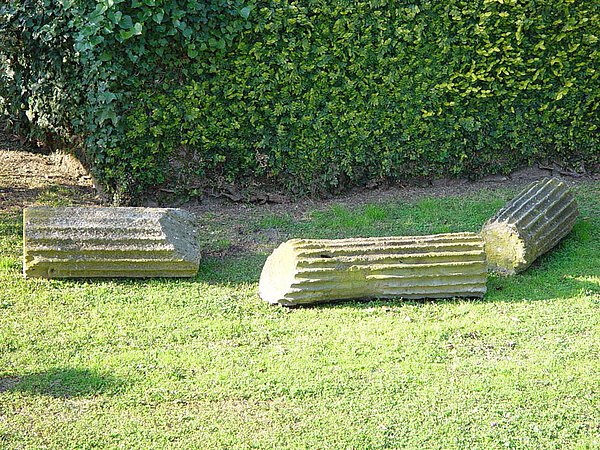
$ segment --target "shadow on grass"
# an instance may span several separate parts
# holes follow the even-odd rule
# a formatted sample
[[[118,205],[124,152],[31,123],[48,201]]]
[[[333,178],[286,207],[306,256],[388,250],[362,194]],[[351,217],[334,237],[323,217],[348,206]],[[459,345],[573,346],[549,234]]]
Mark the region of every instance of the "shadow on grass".
[[[47,371],[25,375],[0,377],[0,392],[20,392],[59,398],[68,398],[87,397],[110,392],[115,392],[126,384],[112,376],[101,374],[95,371],[86,369],[60,368],[55,368]]]
[[[22,208],[36,204],[43,204],[49,206],[75,206],[79,204],[86,204],[93,203],[95,198],[95,190],[90,186],[83,186],[65,183],[61,183],[49,186],[32,188],[8,187],[0,187],[0,213],[12,215],[18,215],[22,220]]]
[[[499,290],[500,292],[494,293],[490,285],[494,281],[488,282],[488,292],[484,298],[452,298],[404,300],[400,299],[357,299],[341,300],[333,302],[294,306],[291,308],[320,308],[324,309],[335,308],[370,309],[375,307],[390,308],[396,308],[403,305],[420,306],[432,303],[439,305],[450,305],[468,302],[474,304],[481,303],[528,303],[541,301],[567,299],[582,295],[596,295],[598,299],[597,303],[600,303],[600,282],[586,280],[587,277],[573,277],[567,276],[555,284],[547,284],[541,289],[532,290],[527,286],[528,292],[519,291],[515,289]]]

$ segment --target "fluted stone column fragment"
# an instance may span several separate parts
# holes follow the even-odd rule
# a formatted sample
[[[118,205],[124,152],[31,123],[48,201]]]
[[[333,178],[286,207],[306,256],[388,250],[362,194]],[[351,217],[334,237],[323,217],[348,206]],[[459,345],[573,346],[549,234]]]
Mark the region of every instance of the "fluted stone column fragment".
[[[24,210],[24,260],[23,269],[25,277],[59,278],[89,277],[191,277],[196,275],[199,266],[200,252],[196,237],[196,229],[193,216],[185,211],[179,209],[159,208],[63,207],[31,207]]]
[[[425,236],[371,238],[327,240],[294,239],[281,244],[268,258],[263,268],[259,285],[259,296],[270,303],[289,306],[316,303],[344,299],[369,298],[392,298],[399,297],[410,299],[459,297],[482,297],[486,291],[487,269],[483,240],[475,233],[457,233]]]
[[[578,215],[578,208],[576,200],[566,184],[555,178],[547,178],[531,184],[513,199],[483,226],[481,235],[485,242],[487,257],[490,268],[498,273],[510,275],[525,270],[540,256],[552,248],[571,231]]]

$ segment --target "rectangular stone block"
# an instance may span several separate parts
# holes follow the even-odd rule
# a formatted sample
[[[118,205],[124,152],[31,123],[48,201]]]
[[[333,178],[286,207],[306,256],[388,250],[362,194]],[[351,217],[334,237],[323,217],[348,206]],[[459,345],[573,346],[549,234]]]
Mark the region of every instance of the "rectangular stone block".
[[[104,207],[28,207],[23,212],[24,232],[23,272],[25,277],[59,278],[134,277],[194,277],[198,271],[200,254],[194,217],[184,210],[168,208]]]

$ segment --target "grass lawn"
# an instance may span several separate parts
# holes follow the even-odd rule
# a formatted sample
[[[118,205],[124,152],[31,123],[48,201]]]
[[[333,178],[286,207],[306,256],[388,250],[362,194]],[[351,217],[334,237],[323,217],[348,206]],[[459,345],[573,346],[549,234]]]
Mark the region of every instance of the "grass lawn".
[[[600,182],[584,182],[575,188],[582,214],[571,235],[526,272],[513,278],[490,278],[488,295],[482,300],[348,302],[293,309],[270,306],[256,296],[260,269],[272,247],[223,257],[209,256],[202,261],[200,274],[193,280],[89,281],[23,280],[21,276],[21,217],[17,212],[0,214],[0,449],[182,448],[428,448],[535,449],[600,448]],[[353,208],[336,206],[298,218],[283,214],[256,218],[255,222],[242,224],[248,232],[274,229],[288,237],[339,237],[474,231],[517,191],[508,189],[478,192],[467,197],[427,198],[412,202],[390,201]],[[61,200],[50,196],[47,204]]]

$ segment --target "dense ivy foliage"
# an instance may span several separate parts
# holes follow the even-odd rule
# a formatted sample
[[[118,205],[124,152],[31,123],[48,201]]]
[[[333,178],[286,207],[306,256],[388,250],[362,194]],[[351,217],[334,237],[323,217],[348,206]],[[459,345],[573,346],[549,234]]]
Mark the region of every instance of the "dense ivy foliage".
[[[201,0],[11,0],[0,11],[0,106],[18,127],[28,123],[29,131],[79,139],[99,177],[113,189],[136,194],[142,188],[172,180],[175,174],[229,180],[249,176],[276,181],[297,192],[318,191],[379,178],[397,178],[445,173],[475,176],[509,170],[520,163],[554,157],[570,163],[599,162],[600,49],[600,3],[582,0],[461,0],[405,2],[378,0]]]

